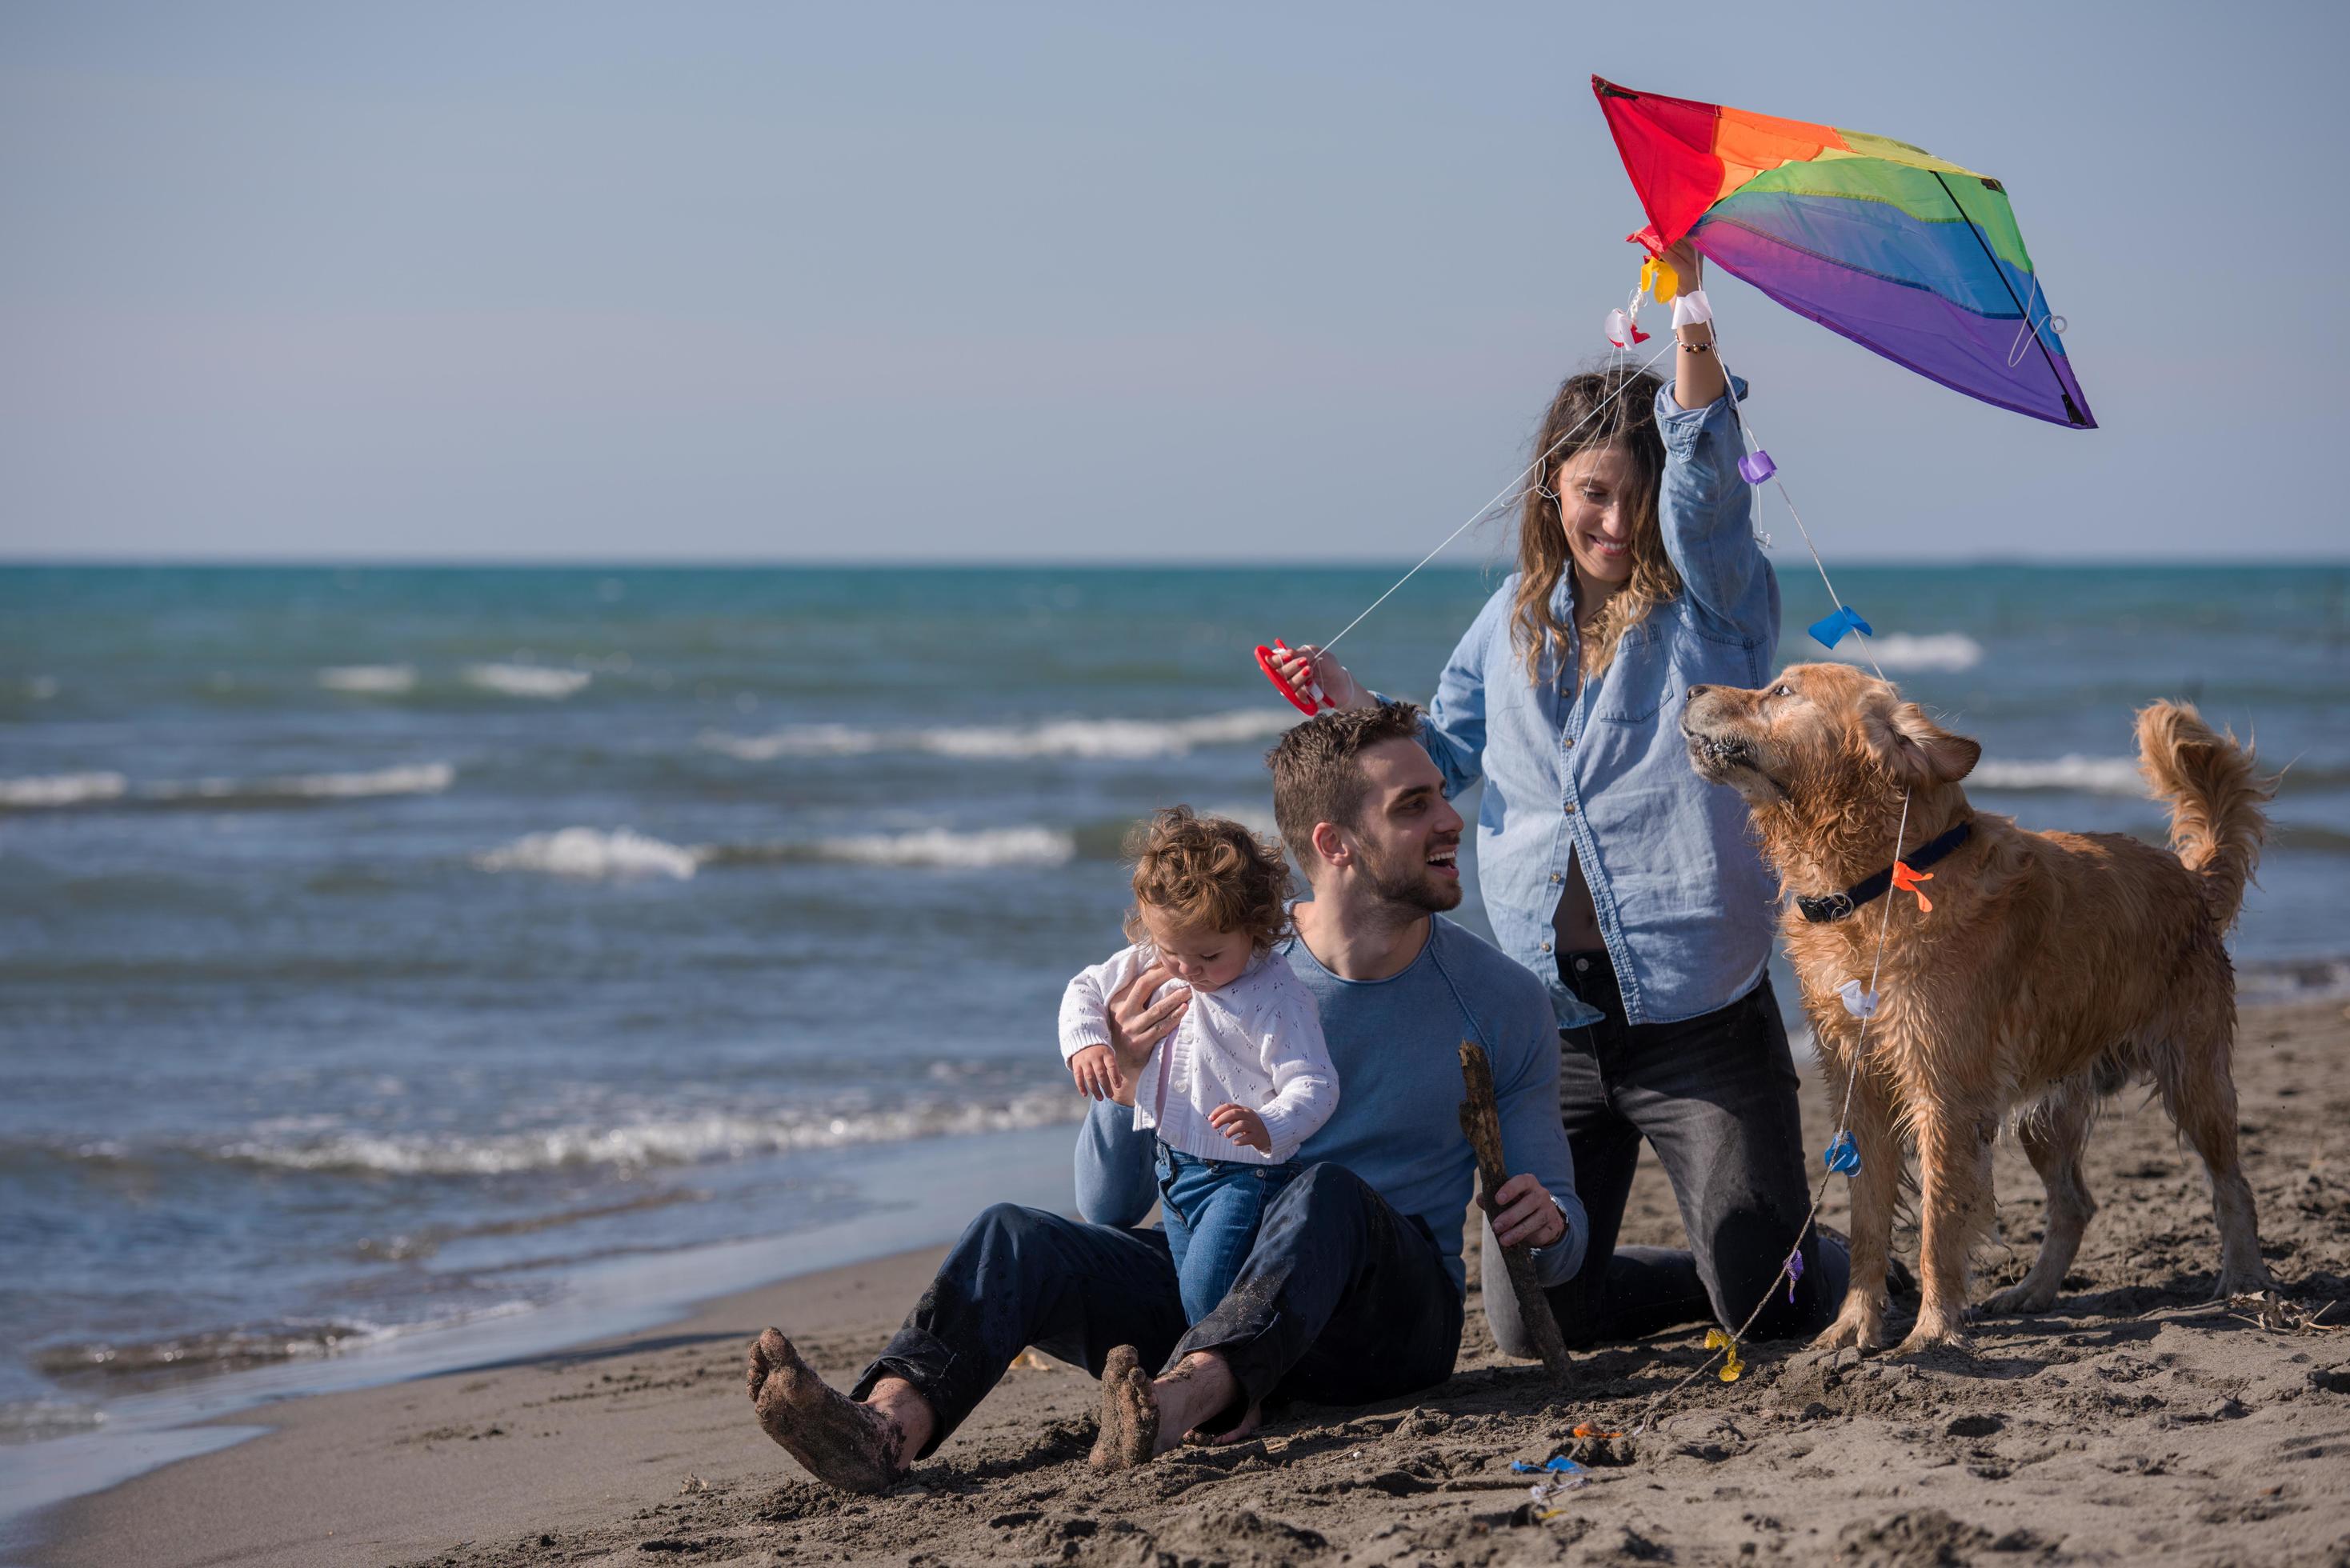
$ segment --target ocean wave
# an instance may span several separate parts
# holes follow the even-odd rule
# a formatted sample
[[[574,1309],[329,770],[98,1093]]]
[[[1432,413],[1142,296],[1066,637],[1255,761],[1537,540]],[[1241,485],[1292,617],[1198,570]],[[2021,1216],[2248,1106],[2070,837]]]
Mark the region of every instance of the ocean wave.
[[[375,1324],[327,1323],[315,1324],[280,1324],[126,1343],[90,1342],[57,1345],[36,1353],[29,1358],[36,1369],[52,1377],[70,1378],[79,1375],[136,1376],[169,1372],[228,1371],[294,1360],[320,1358],[382,1340],[388,1332]]]
[[[417,683],[417,672],[412,665],[399,664],[327,667],[317,670],[317,683],[323,689],[356,694],[400,695],[411,691]]]
[[[125,794],[128,786],[125,775],[110,772],[93,772],[79,774],[0,778],[0,808],[14,809],[50,808],[118,799]]]
[[[701,1164],[802,1151],[1032,1128],[1079,1119],[1087,1103],[1063,1088],[1021,1095],[991,1103],[943,1100],[889,1108],[813,1108],[759,1116],[712,1114],[655,1119],[619,1126],[576,1125],[536,1131],[480,1135],[340,1133],[303,1138],[264,1137],[233,1141],[208,1151],[213,1158],[250,1166],[333,1174],[480,1177],[592,1167],[624,1169]]]
[[[834,724],[795,726],[755,736],[706,731],[700,738],[702,745],[744,761],[764,762],[784,757],[851,756],[889,751],[924,753],[970,760],[1019,760],[1057,756],[1120,760],[1180,755],[1203,747],[1245,743],[1276,737],[1296,722],[1281,711],[1264,708],[1173,720],[1067,719],[1024,725],[942,726],[888,731]]]
[[[742,864],[764,861],[810,861],[896,867],[934,867],[956,868],[1064,865],[1077,854],[1076,839],[1067,833],[1037,826],[958,832],[939,827],[897,834],[849,835],[799,843],[711,846],[702,851],[705,864]]]
[[[2146,797],[2147,791],[2135,758],[2070,754],[2049,760],[1991,760],[1980,762],[1965,782],[1982,788],[2022,792],[2067,792]]]
[[[456,775],[453,765],[442,761],[361,772],[310,774],[250,780],[212,779],[141,786],[140,798],[162,802],[221,804],[351,799],[441,793],[450,788]]]
[[[619,879],[655,876],[682,880],[692,877],[706,852],[700,848],[681,846],[626,827],[608,831],[575,826],[550,833],[532,834],[474,858],[476,866],[492,872],[527,871],[580,879]]]
[[[493,872],[526,871],[585,879],[619,879],[652,876],[688,880],[704,867],[826,863],[959,870],[1004,867],[1063,865],[1077,856],[1080,847],[1073,834],[1039,826],[953,831],[941,826],[899,833],[850,834],[805,840],[681,846],[626,828],[609,830],[576,826],[529,836],[475,857],[475,865]]]
[[[1873,660],[1887,670],[1966,670],[1981,663],[1986,652],[1981,644],[1961,632],[1918,635],[1905,633],[1847,639],[1830,652],[1830,657],[1864,665]]]
[[[587,671],[510,663],[484,663],[466,666],[463,678],[471,685],[504,695],[552,701],[568,698],[588,686],[593,676]]]

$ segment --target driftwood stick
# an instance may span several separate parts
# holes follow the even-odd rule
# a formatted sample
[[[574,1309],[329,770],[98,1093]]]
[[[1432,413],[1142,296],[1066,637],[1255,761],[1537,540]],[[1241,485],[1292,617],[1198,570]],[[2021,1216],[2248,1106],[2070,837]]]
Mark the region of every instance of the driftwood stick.
[[[1458,1110],[1461,1125],[1476,1155],[1479,1178],[1478,1203],[1489,1217],[1495,1211],[1493,1194],[1509,1177],[1502,1144],[1496,1096],[1489,1061],[1480,1044],[1463,1040],[1459,1050],[1468,1096]],[[1572,1369],[1567,1351],[1526,1246],[1502,1247],[1510,1288],[1514,1293],[1521,1319],[1547,1372],[1562,1385],[1572,1381]],[[1492,1291],[1497,1282],[1488,1280],[1483,1288]]]

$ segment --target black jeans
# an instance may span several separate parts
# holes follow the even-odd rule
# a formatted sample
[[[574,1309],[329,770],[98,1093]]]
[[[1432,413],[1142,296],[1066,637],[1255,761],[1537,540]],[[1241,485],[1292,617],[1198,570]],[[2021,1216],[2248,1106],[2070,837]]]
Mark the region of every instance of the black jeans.
[[[1027,1345],[1098,1375],[1111,1348],[1130,1344],[1147,1364],[1170,1366],[1193,1351],[1218,1350],[1228,1362],[1245,1393],[1217,1424],[1228,1425],[1267,1397],[1357,1405],[1427,1388],[1450,1376],[1461,1342],[1463,1302],[1424,1222],[1400,1214],[1343,1167],[1308,1166],[1266,1208],[1255,1245],[1222,1303],[1188,1332],[1176,1274],[1163,1233],[1093,1225],[1013,1204],[992,1207],[969,1225],[901,1329],[860,1377],[852,1395],[862,1399],[883,1375],[907,1378],[932,1407],[938,1425],[925,1455],[964,1421]]]
[[[1584,1264],[1575,1278],[1548,1293],[1555,1316],[1570,1347],[1626,1340],[1679,1325],[1711,1321],[1735,1329],[1770,1289],[1771,1300],[1750,1332],[1763,1339],[1816,1333],[1840,1306],[1850,1271],[1846,1249],[1807,1229],[1800,1241],[1804,1271],[1790,1303],[1785,1284],[1772,1285],[1811,1203],[1794,1065],[1768,976],[1743,997],[1709,1014],[1675,1023],[1627,1026],[1611,963],[1604,950],[1560,955],[1560,977],[1577,995],[1607,1014],[1599,1023],[1561,1033],[1561,1105],[1580,1194],[1593,1227]],[[1615,1245],[1644,1138],[1654,1148],[1670,1179],[1690,1250]],[[1498,1342],[1512,1354],[1533,1355],[1510,1292],[1487,1290],[1485,1306]],[[1501,1278],[1488,1230],[1486,1279]]]

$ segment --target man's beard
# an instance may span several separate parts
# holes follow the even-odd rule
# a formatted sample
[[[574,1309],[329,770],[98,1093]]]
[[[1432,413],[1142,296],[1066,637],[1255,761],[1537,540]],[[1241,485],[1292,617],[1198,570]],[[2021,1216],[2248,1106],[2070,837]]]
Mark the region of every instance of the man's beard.
[[[1430,873],[1424,860],[1413,864],[1390,867],[1366,853],[1369,885],[1382,904],[1408,919],[1418,919],[1420,915],[1451,911],[1461,904],[1464,893],[1459,881],[1440,879]]]

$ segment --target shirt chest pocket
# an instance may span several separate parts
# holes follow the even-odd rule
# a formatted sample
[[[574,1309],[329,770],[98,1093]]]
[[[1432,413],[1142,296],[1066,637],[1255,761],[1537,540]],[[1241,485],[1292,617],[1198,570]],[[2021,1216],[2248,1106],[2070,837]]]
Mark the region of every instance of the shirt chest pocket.
[[[1597,722],[1619,724],[1642,724],[1654,719],[1684,680],[1672,667],[1669,639],[1656,623],[1663,611],[1657,610],[1624,634],[1608,668],[1600,675],[1591,716]]]

